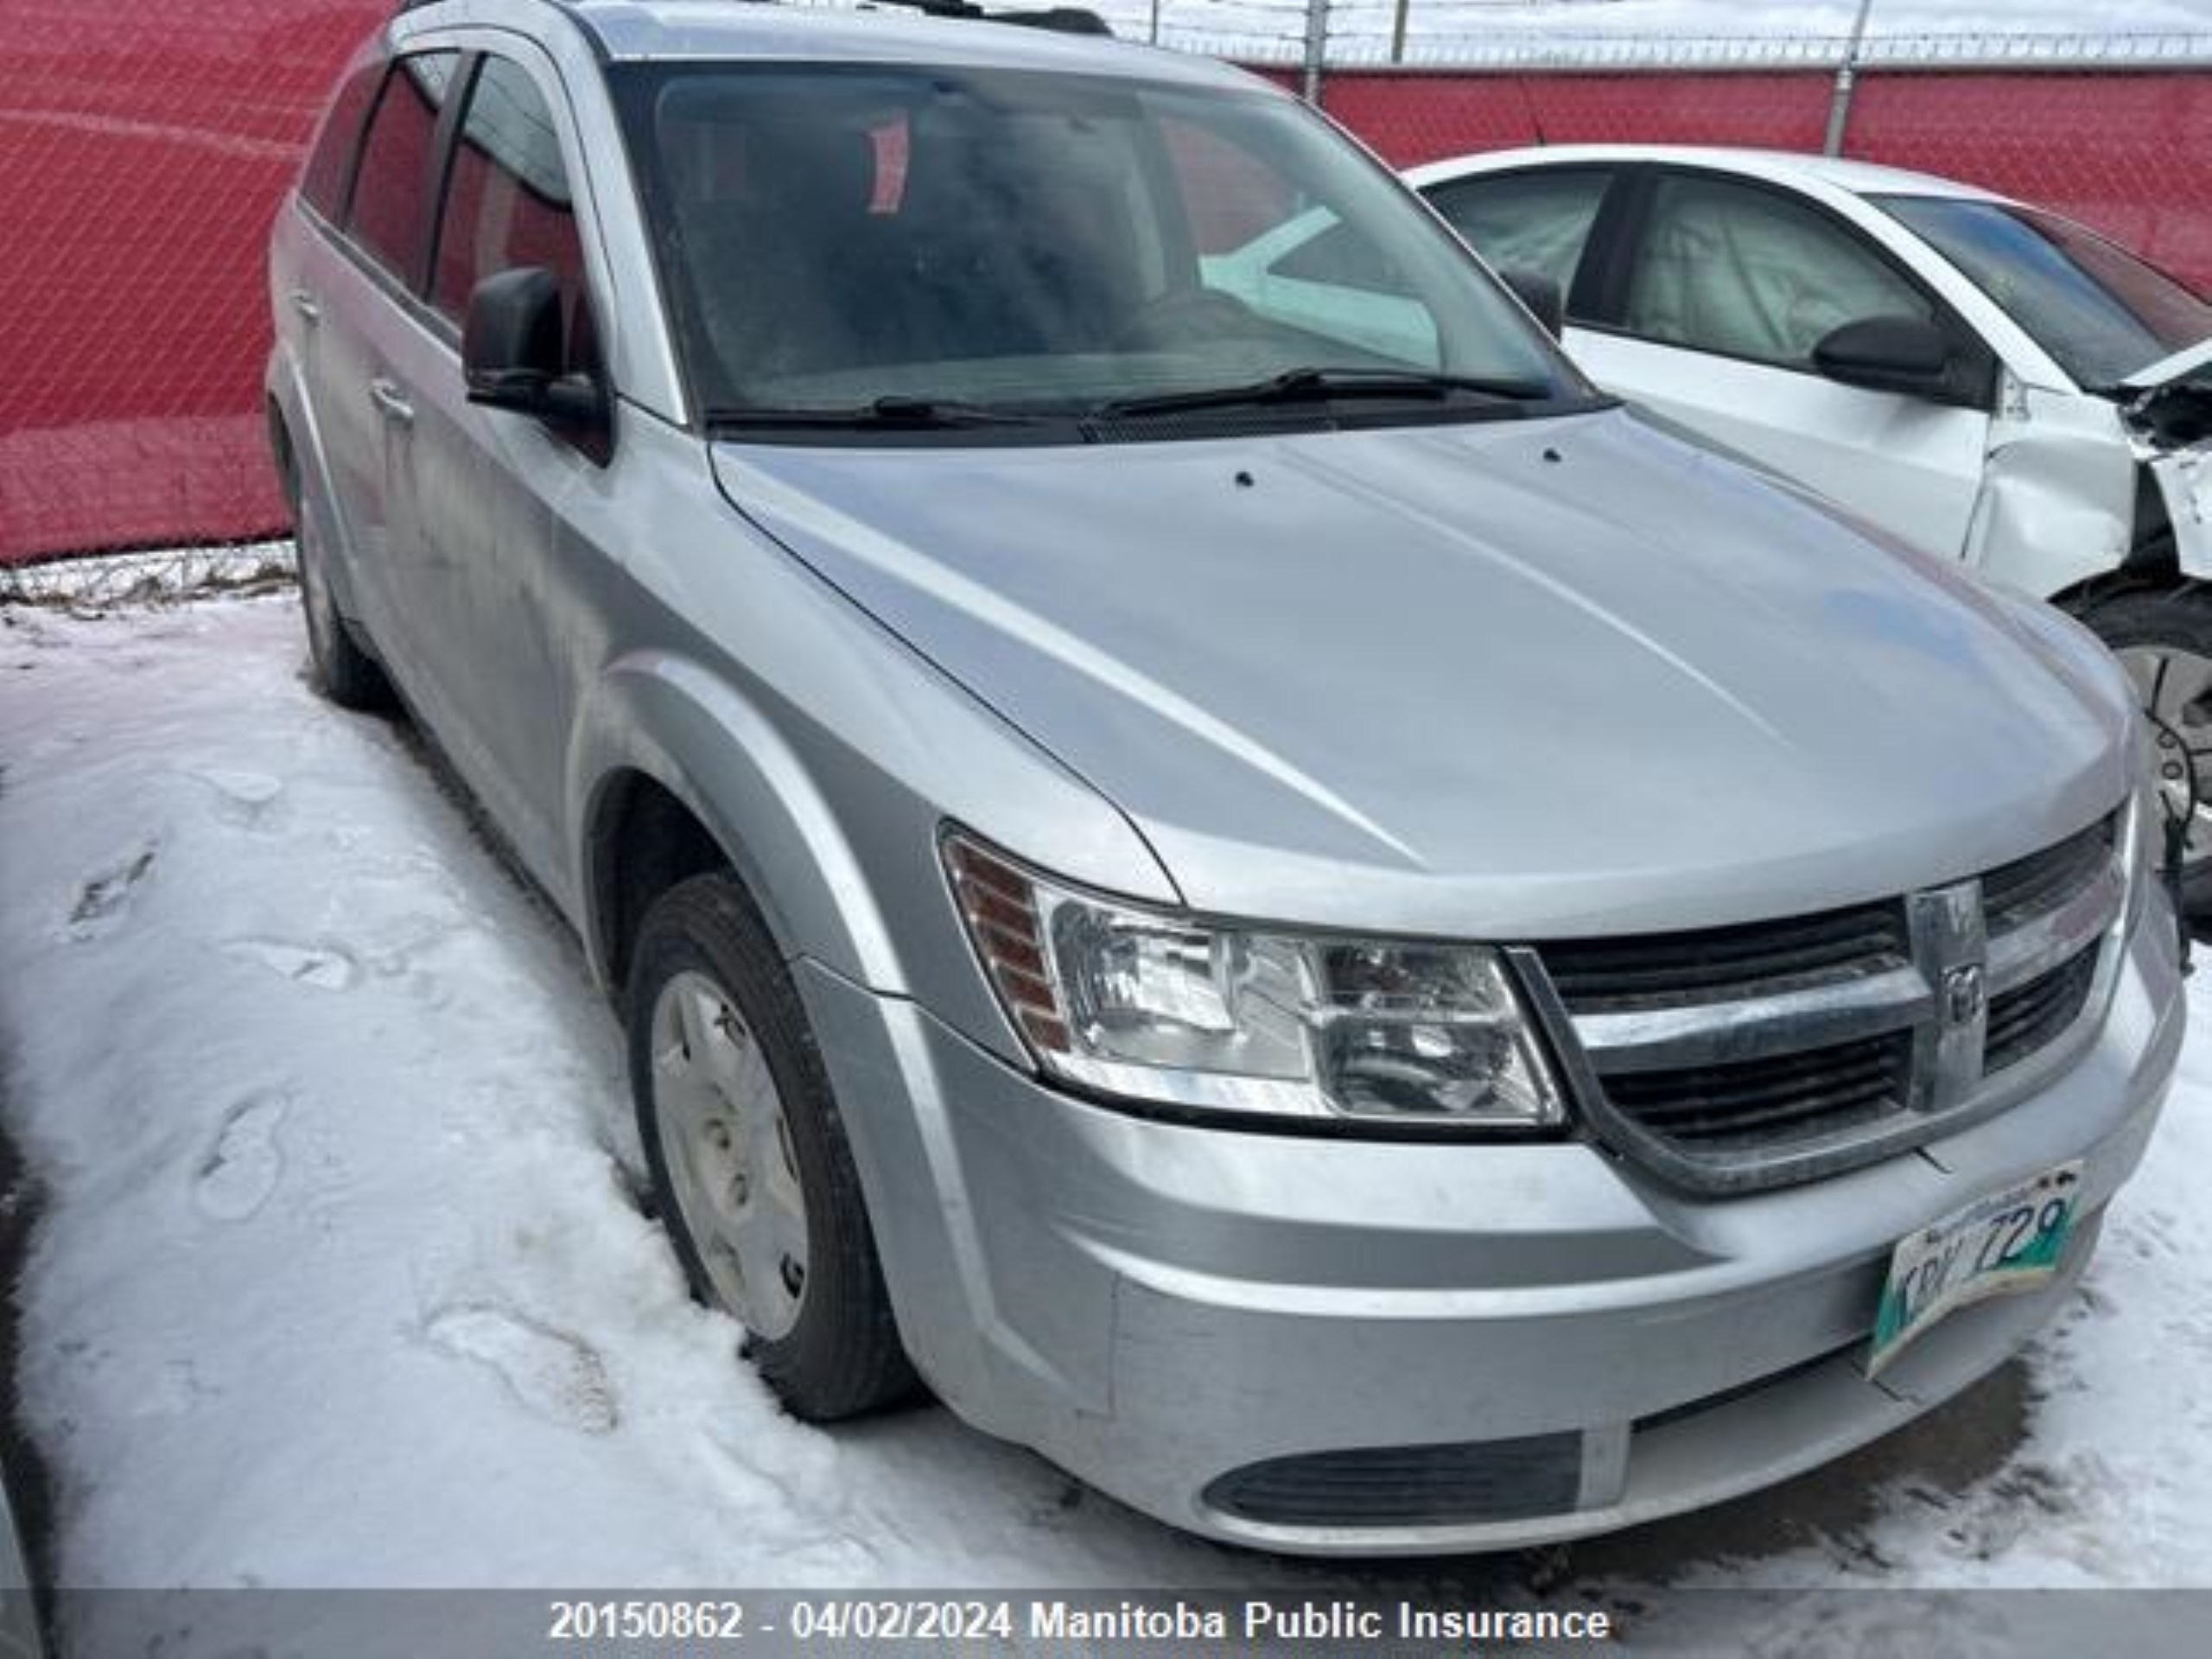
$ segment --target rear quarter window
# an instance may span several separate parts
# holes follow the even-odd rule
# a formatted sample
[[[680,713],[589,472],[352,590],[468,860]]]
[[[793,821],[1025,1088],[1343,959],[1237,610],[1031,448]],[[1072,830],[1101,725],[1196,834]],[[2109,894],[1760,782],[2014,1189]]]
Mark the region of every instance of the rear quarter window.
[[[420,262],[430,161],[441,111],[458,65],[459,53],[448,51],[418,54],[400,60],[387,76],[365,133],[346,220],[346,233],[364,253],[411,285]]]
[[[335,222],[342,216],[365,118],[386,67],[380,60],[360,67],[341,82],[327,109],[303,171],[299,187],[302,198],[325,219]]]

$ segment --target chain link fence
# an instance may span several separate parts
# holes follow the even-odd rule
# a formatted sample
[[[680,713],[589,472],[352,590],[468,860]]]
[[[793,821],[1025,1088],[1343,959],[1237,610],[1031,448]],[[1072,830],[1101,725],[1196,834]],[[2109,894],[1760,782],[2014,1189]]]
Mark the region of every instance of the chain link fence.
[[[0,286],[10,309],[0,339],[0,569],[74,551],[245,538],[281,531],[288,519],[268,460],[260,383],[269,340],[264,257],[270,219],[340,62],[392,8],[365,0],[205,0],[205,3],[83,4],[81,0],[0,0],[0,39],[9,74],[0,105]],[[57,578],[0,575],[0,599],[46,592]],[[143,578],[144,563],[80,578],[90,588],[112,588]],[[180,578],[231,558],[208,552],[172,557]]]
[[[11,308],[0,352],[0,601],[143,598],[208,582],[258,582],[283,567],[285,512],[266,453],[260,382],[269,331],[263,257],[268,226],[326,92],[347,53],[395,10],[393,0],[155,0],[134,9],[65,0],[0,0],[0,35],[11,74],[0,112],[0,289]],[[1949,175],[2054,207],[2130,244],[2200,287],[2212,287],[2212,34],[2019,35],[1876,32],[1854,48],[1847,34],[1639,35],[1564,27],[1607,10],[1560,0],[1335,0],[1317,15],[1303,0],[1094,0],[1122,36],[1229,58],[1299,86],[1318,41],[1319,102],[1395,165],[1510,145],[1603,141],[1823,147],[1839,68],[1855,59],[1845,153]],[[42,563],[95,550],[163,550],[67,569]],[[1800,13],[1850,19],[1848,0]],[[1749,10],[1704,7],[1732,21]]]
[[[1855,80],[1840,149],[1844,156],[1955,178],[2052,208],[2113,236],[2202,289],[2212,286],[2212,48],[2202,68],[1861,67]],[[1576,143],[1669,143],[1821,150],[1831,118],[1834,79],[1829,72],[1747,66],[1731,69],[1600,71],[1583,70],[1335,71],[1325,79],[1323,105],[1394,165],[1403,166],[1474,149]]]

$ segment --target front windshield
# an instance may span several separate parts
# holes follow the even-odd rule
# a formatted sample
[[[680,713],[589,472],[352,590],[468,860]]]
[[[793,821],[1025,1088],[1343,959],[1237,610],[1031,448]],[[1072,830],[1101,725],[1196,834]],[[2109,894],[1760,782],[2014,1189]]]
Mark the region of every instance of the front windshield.
[[[2056,214],[1980,200],[1913,196],[1882,196],[1871,199],[1933,245],[2003,308],[2083,388],[2112,390],[2141,369],[2212,336],[2212,307],[2177,281],[2113,243]]]
[[[638,66],[622,73],[617,90],[654,219],[674,316],[696,394],[712,420],[903,407],[1006,416],[1090,414],[1174,396],[1323,377],[1332,397],[1356,378],[1363,418],[1458,417],[1587,402],[1590,389],[1446,232],[1382,169],[1294,101],[1274,95],[1031,71],[721,64]]]

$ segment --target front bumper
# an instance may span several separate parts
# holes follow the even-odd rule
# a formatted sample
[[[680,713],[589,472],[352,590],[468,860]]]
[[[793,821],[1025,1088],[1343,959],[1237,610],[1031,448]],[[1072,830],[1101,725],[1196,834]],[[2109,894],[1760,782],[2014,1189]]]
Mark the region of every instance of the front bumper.
[[[876,997],[810,963],[800,981],[851,1132],[901,1331],[924,1375],[969,1422],[1033,1447],[1115,1497],[1182,1529],[1278,1550],[1392,1554],[1506,1548],[1600,1532],[1705,1504],[1784,1478],[1882,1435],[2005,1360],[2050,1314],[2088,1262],[2107,1202],[2143,1155],[2179,1052],[2184,1017],[2167,919],[2158,906],[2130,940],[2106,1026],[2085,1058],[2040,1095],[1922,1150],[1817,1183],[1721,1200],[1669,1190],[1592,1144],[1414,1144],[1172,1126],[1073,1100],[1003,1065],[907,1001]],[[1993,1189],[2075,1157],[2086,1160],[2080,1230],[2055,1285],[1955,1313],[1872,1382],[1863,1368],[1878,1294],[1895,1241]]]

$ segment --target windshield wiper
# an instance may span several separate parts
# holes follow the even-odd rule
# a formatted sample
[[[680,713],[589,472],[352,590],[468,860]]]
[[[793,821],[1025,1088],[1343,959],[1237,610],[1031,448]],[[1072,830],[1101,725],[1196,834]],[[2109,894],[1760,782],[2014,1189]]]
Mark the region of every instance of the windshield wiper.
[[[730,430],[800,428],[845,430],[892,429],[921,430],[1001,425],[1033,424],[1043,416],[950,399],[887,394],[864,404],[830,407],[740,405],[709,408],[703,417],[709,429]]]
[[[1108,418],[1246,406],[1327,402],[1354,398],[1408,398],[1437,400],[1467,396],[1508,406],[1547,401],[1556,394],[1549,381],[1533,378],[1472,376],[1414,370],[1308,367],[1296,368],[1243,385],[1128,397],[1099,404],[1088,412],[1094,417]]]

